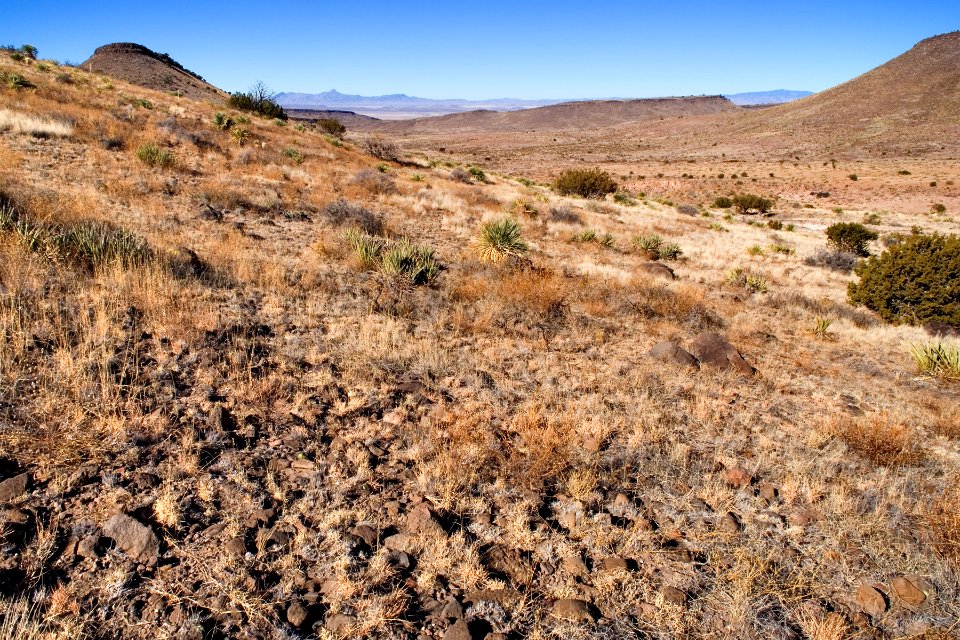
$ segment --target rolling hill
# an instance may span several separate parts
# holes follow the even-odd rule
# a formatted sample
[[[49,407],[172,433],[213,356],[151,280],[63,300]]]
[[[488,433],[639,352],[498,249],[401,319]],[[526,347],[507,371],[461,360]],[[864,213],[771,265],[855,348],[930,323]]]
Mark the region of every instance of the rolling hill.
[[[223,91],[205,81],[202,77],[182,66],[166,54],[159,54],[142,45],[131,43],[114,43],[98,47],[92,56],[81,65],[84,70],[103,74],[151,89],[179,94],[198,100],[220,100],[226,95]]]

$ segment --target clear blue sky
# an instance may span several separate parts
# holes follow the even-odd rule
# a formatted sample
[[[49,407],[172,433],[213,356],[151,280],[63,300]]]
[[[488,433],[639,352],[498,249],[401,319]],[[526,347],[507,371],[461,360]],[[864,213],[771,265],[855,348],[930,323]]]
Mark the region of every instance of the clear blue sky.
[[[501,0],[274,2],[235,0],[216,2],[147,2],[104,0],[81,2],[6,0],[0,30],[0,43],[37,45],[42,57],[81,62],[101,43],[134,41],[166,54],[225,90],[245,89],[260,79],[276,91],[318,92],[330,89],[366,95],[402,93],[432,98],[550,98],[639,97],[728,93],[781,88],[819,90],[838,84],[898,55],[925,37],[960,29],[960,8],[956,1],[852,1],[820,0],[798,3],[702,0],[615,3],[607,0],[510,2]]]

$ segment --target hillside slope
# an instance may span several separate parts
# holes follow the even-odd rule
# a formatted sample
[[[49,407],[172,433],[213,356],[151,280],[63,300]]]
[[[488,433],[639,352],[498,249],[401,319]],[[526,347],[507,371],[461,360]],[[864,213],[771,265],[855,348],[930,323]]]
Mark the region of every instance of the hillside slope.
[[[220,100],[226,95],[223,91],[208,83],[200,76],[188,70],[165,54],[159,54],[141,45],[133,43],[114,43],[98,47],[92,56],[81,65],[84,70],[107,75],[140,86],[169,93],[178,93],[196,100]]]
[[[476,111],[426,118],[370,124],[368,128],[400,134],[417,133],[465,132],[512,132],[596,128],[634,121],[725,112],[736,110],[736,106],[725,98],[718,96],[625,100],[604,100],[571,102],[510,112]]]

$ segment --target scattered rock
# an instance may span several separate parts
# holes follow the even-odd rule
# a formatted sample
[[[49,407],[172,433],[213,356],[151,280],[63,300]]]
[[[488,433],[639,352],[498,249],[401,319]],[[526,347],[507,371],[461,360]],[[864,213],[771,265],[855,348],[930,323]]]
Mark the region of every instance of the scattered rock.
[[[29,474],[25,472],[7,479],[0,482],[0,503],[4,503],[11,502],[25,494],[29,486],[30,480]]]
[[[286,613],[287,621],[293,626],[297,628],[301,627],[307,619],[308,615],[308,610],[303,605],[298,602],[293,602],[287,609]]]
[[[532,565],[518,550],[500,545],[495,545],[484,554],[484,561],[490,570],[508,577],[514,585],[525,585],[533,582],[534,574]]]
[[[604,557],[601,563],[604,571],[610,572],[621,571],[628,571],[628,563],[624,558],[617,556]]]
[[[429,508],[426,504],[422,503],[407,514],[406,521],[406,529],[413,533],[417,533],[433,535],[444,535],[445,533],[438,521],[434,518]]]
[[[556,601],[552,608],[552,615],[560,619],[573,622],[595,622],[597,618],[588,602],[578,599],[562,599]]]
[[[205,220],[220,222],[223,220],[223,213],[207,204],[202,204],[199,210],[198,217]]]
[[[737,515],[732,512],[727,512],[719,521],[717,527],[721,531],[733,534],[738,533],[741,529],[741,523]]]
[[[589,573],[587,566],[581,558],[577,556],[565,556],[562,561],[562,565],[565,570],[574,576],[583,577],[587,576]]]
[[[442,637],[445,640],[472,640],[472,638],[468,625],[463,619],[459,619],[454,624],[449,627]]]
[[[665,341],[656,344],[650,351],[648,355],[654,359],[659,361],[666,362],[698,369],[700,365],[699,361],[695,357],[685,350],[680,347],[677,343],[670,341]]]
[[[350,615],[344,614],[336,614],[327,618],[324,626],[328,631],[337,636],[347,636],[353,630],[356,625],[356,618]]]
[[[928,593],[932,593],[932,588],[922,577],[914,575],[895,577],[891,584],[891,588],[892,594],[900,604],[911,609],[920,609],[927,603],[928,597]]]
[[[653,277],[661,278],[671,280],[675,280],[675,274],[672,269],[661,263],[653,261],[648,261],[640,264],[637,268],[642,272]]]
[[[378,539],[377,532],[370,526],[366,524],[359,524],[351,529],[349,533],[354,536],[362,540],[367,546],[372,548],[376,546]]]
[[[745,361],[736,348],[718,333],[709,332],[698,335],[690,344],[690,353],[697,358],[703,367],[711,367],[722,370],[728,370],[747,375],[753,375],[757,370]]]
[[[463,608],[460,602],[456,598],[450,597],[443,606],[441,610],[441,615],[446,618],[455,620],[463,618]]]
[[[733,488],[740,489],[748,487],[752,482],[752,478],[751,474],[741,467],[738,466],[730,469],[727,469],[724,475],[724,480],[727,485]]]
[[[775,486],[768,482],[761,482],[758,488],[758,493],[760,497],[768,501],[772,501],[776,499],[777,495],[777,490]]]
[[[245,541],[243,536],[234,536],[226,544],[224,548],[227,553],[232,556],[241,556],[245,554],[247,550]]]
[[[135,519],[125,514],[117,514],[105,523],[104,528],[105,534],[114,540],[117,546],[131,559],[150,565],[156,564],[159,553],[159,540],[152,530]]]
[[[665,586],[660,589],[661,598],[662,597],[665,603],[681,606],[685,606],[688,600],[687,594],[681,590],[671,586]]]
[[[872,617],[877,618],[886,612],[888,608],[888,604],[886,596],[878,589],[872,586],[866,585],[862,585],[857,591],[855,599],[856,603],[861,610]]]
[[[384,546],[391,551],[410,553],[413,551],[414,543],[413,537],[409,534],[405,533],[398,533],[384,539]]]

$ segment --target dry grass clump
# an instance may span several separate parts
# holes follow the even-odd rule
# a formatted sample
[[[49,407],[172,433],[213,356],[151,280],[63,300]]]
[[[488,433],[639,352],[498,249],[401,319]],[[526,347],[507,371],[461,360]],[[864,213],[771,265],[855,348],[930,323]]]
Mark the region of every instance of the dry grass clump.
[[[360,148],[367,153],[382,160],[391,161],[396,161],[400,160],[402,153],[401,147],[395,142],[379,134],[375,134],[364,137],[360,143]]]
[[[38,117],[5,109],[0,109],[0,131],[10,131],[16,134],[25,134],[40,138],[57,137],[68,137],[72,135],[74,130],[73,126],[66,122],[50,118]]]
[[[881,413],[872,415],[869,419],[851,418],[834,419],[828,430],[833,434],[841,438],[854,453],[878,466],[897,467],[915,465],[923,461],[926,456],[918,440],[916,430],[900,421],[892,419],[886,414]]]
[[[322,211],[336,226],[357,228],[369,235],[377,236],[384,234],[384,227],[382,217],[377,213],[359,204],[352,203],[344,199],[339,199],[325,206]]]
[[[960,477],[954,477],[946,483],[947,489],[931,499],[921,510],[920,519],[927,536],[941,555],[951,561],[960,570]]]
[[[360,186],[373,195],[388,195],[398,192],[395,181],[384,173],[374,169],[363,169],[355,175],[352,182]]]

